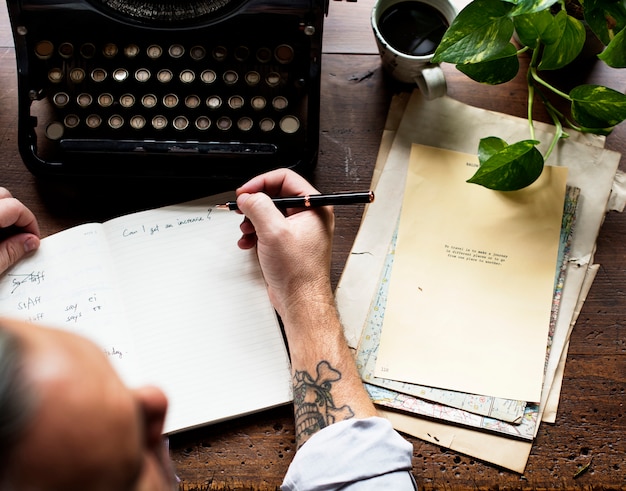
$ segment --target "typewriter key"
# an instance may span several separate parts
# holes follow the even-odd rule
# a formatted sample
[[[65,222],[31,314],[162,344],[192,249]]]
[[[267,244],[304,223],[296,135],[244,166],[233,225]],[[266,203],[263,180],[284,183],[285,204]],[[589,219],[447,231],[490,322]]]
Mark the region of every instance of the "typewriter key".
[[[118,82],[122,82],[126,80],[128,77],[128,71],[123,68],[119,68],[114,70],[113,75],[113,79]]]
[[[204,116],[201,116],[196,119],[195,124],[196,128],[203,131],[208,129],[211,125],[211,121],[208,117]]]
[[[147,54],[149,58],[154,59],[155,59],[159,58],[162,54],[162,49],[160,46],[156,45],[150,45],[147,49]]]
[[[146,120],[143,116],[139,115],[134,115],[130,120],[130,126],[133,128],[138,130],[143,128],[146,124]]]
[[[217,77],[215,72],[212,70],[206,70],[202,72],[200,77],[203,82],[207,84],[211,84],[215,81]]]
[[[238,79],[238,73],[232,70],[228,70],[224,72],[223,77],[224,82],[228,85],[232,85],[236,83]]]
[[[261,78],[261,77],[259,73],[255,71],[250,71],[252,72],[247,72],[245,76],[246,83],[251,86],[253,86],[259,83]]]
[[[130,44],[124,48],[124,55],[128,58],[135,58],[140,52],[140,48],[135,44]]]
[[[282,118],[279,124],[281,130],[285,133],[291,134],[296,132],[300,128],[300,123],[298,119],[294,116],[286,116]]]
[[[225,116],[221,116],[217,121],[216,124],[219,129],[223,131],[229,130],[231,128],[232,124],[232,123],[231,119]]]
[[[151,94],[147,94],[142,97],[142,105],[147,108],[151,108],[155,107],[157,103],[157,99],[155,95]]]
[[[78,105],[83,108],[85,108],[89,106],[93,101],[93,97],[88,93],[82,93],[78,95],[76,100]]]
[[[167,118],[161,115],[158,115],[152,118],[152,125],[154,129],[158,130],[162,130],[166,127],[168,123]]]
[[[121,96],[120,97],[120,105],[126,108],[129,108],[133,106],[135,102],[135,97],[131,94],[126,93]]]
[[[103,46],[102,54],[107,58],[112,58],[116,56],[118,52],[118,46],[112,43],[108,43]]]
[[[233,109],[238,109],[242,108],[244,104],[244,98],[238,95],[234,95],[229,98],[228,103],[229,107]]]
[[[100,82],[104,81],[107,77],[107,73],[104,69],[100,68],[96,68],[94,69],[93,69],[90,75],[92,80],[95,82]]]
[[[252,107],[256,110],[260,110],[266,107],[266,101],[264,97],[260,96],[255,96],[251,99],[251,103]]]
[[[257,50],[256,55],[257,60],[262,63],[266,63],[270,61],[272,56],[272,53],[270,49],[266,47],[262,47]]]
[[[219,108],[222,104],[222,100],[219,96],[215,95],[216,96],[211,96],[207,98],[206,103],[207,106],[211,109],[215,109]]]
[[[273,99],[272,104],[273,108],[278,111],[284,110],[288,105],[288,100],[283,96],[278,96]]]
[[[218,61],[223,61],[227,56],[227,49],[222,46],[218,46],[213,49],[212,54],[213,58]]]
[[[49,70],[48,74],[48,78],[50,82],[54,83],[58,83],[62,81],[63,79],[63,72],[61,69],[57,68],[53,68]]]
[[[74,49],[72,44],[68,42],[64,42],[59,46],[58,51],[60,56],[67,59],[72,57],[74,52]]]
[[[185,130],[188,126],[189,123],[187,118],[184,116],[178,116],[173,120],[173,124],[174,128],[180,131]]]
[[[274,129],[275,123],[272,119],[267,118],[263,118],[259,123],[259,126],[262,131],[267,132],[268,132]]]
[[[171,45],[168,51],[169,55],[173,58],[179,58],[184,54],[185,50],[183,46],[179,44],[175,44]]]
[[[292,47],[285,44],[283,44],[276,47],[274,53],[275,58],[279,63],[283,64],[287,64],[293,61],[294,55],[294,51]]]
[[[54,51],[54,47],[53,43],[47,40],[44,40],[37,43],[35,47],[35,55],[39,58],[43,60],[49,59],[52,55]]]
[[[64,131],[64,125],[58,122],[54,122],[49,124],[46,128],[45,133],[47,137],[51,140],[58,140],[63,137]]]
[[[173,77],[173,73],[168,69],[161,69],[157,74],[157,79],[162,83],[168,83],[171,81]]]
[[[180,81],[184,83],[189,83],[193,82],[195,78],[195,74],[192,70],[186,69],[182,71],[181,72],[179,76]]]
[[[185,98],[185,106],[191,109],[192,109],[198,108],[201,103],[201,102],[200,98],[196,95],[190,95]]]
[[[81,45],[80,50],[79,50],[82,57],[86,59],[90,59],[94,57],[95,56],[96,48],[94,44],[90,43],[85,43]]]
[[[74,128],[78,126],[80,122],[80,118],[76,115],[74,114],[68,114],[64,119],[64,123],[67,128]]]
[[[98,104],[102,107],[108,107],[112,105],[114,100],[112,95],[108,93],[102,93],[98,98]]]
[[[236,60],[240,61],[244,61],[248,58],[249,54],[249,50],[248,47],[244,46],[239,46],[235,51],[234,56]]]
[[[148,81],[150,78],[151,74],[149,70],[144,68],[139,68],[135,73],[135,79],[139,82],[143,82],[141,83]]]
[[[69,95],[68,94],[63,92],[59,92],[53,96],[53,102],[57,107],[61,108],[66,106],[70,99]]]
[[[101,117],[99,115],[95,114],[90,114],[86,119],[86,123],[88,127],[94,129],[99,127],[102,121]]]
[[[111,116],[110,117],[108,121],[109,126],[113,129],[118,129],[122,127],[124,123],[124,120],[122,116],[115,114]]]
[[[271,87],[274,87],[278,85],[280,81],[280,76],[281,75],[276,72],[271,72],[267,75],[266,79],[266,83]]]
[[[85,76],[85,71],[81,68],[73,68],[69,73],[69,77],[72,83],[80,83],[84,80]]]
[[[249,131],[253,126],[253,121],[251,118],[247,117],[242,117],[244,118],[239,119],[237,123],[238,128],[242,131]]]
[[[163,101],[162,102],[164,106],[171,109],[177,106],[179,101],[178,97],[174,94],[168,94],[163,97]]]
[[[190,55],[192,59],[196,60],[200,60],[204,58],[206,54],[204,47],[200,46],[195,46],[190,49]]]

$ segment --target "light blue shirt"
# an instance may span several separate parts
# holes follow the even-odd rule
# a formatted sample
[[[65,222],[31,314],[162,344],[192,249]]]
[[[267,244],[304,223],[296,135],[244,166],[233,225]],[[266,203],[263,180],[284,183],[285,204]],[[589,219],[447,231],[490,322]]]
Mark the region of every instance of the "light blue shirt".
[[[415,491],[417,487],[411,473],[413,448],[411,444],[399,435],[392,427],[388,420],[377,416],[364,419],[351,419],[332,424],[312,436],[297,452],[288,470],[281,487],[281,491],[331,491],[335,490],[348,491],[379,491],[383,490],[406,491]]]

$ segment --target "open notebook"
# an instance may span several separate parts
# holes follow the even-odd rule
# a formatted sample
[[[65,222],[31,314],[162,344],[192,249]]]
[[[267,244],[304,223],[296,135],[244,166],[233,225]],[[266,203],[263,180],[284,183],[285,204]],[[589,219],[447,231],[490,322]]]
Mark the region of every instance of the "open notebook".
[[[237,245],[241,215],[214,209],[212,205],[228,200],[224,194],[209,198],[124,216],[99,224],[81,225],[44,238],[39,250],[0,277],[0,315],[16,317],[78,333],[91,339],[102,348],[125,381],[131,386],[154,384],[165,390],[170,402],[165,431],[169,433],[261,410],[291,401],[291,387],[288,357],[278,320],[269,300],[255,251],[241,251]]]

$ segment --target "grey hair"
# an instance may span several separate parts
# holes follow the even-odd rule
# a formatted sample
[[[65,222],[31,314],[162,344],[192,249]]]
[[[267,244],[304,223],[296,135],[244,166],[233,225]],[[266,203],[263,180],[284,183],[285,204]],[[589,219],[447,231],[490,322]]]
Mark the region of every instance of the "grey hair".
[[[32,413],[32,406],[28,388],[22,369],[23,365],[22,346],[17,336],[0,325],[0,481],[3,485],[8,470],[7,466],[11,452]]]

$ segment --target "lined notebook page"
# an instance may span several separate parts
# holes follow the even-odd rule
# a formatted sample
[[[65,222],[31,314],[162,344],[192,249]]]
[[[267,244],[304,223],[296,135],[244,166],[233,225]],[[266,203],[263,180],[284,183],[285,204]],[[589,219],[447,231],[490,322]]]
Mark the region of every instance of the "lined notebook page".
[[[225,200],[221,197],[158,209],[118,218],[104,224],[115,265],[115,272],[135,341],[138,363],[144,382],[157,385],[165,391],[170,402],[166,433],[260,410],[291,401],[291,387],[288,357],[276,316],[269,301],[255,251],[242,251],[237,246],[242,215],[212,208],[213,204]]]

